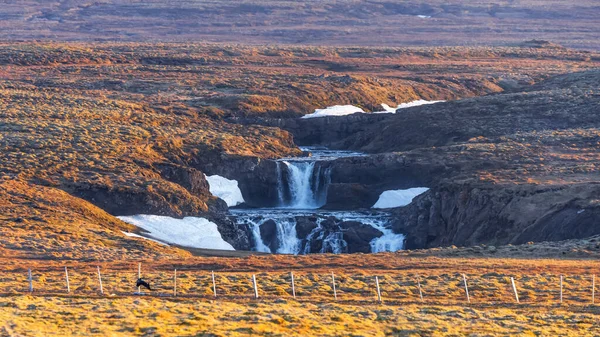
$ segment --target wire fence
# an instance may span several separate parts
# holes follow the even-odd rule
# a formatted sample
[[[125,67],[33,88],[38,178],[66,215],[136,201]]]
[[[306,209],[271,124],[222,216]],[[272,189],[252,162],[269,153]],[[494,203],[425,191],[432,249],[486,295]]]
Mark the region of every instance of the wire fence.
[[[118,270],[103,270],[96,266],[87,268],[67,268],[56,270],[13,272],[0,272],[0,294],[5,295],[23,294],[73,296],[150,296],[163,297],[244,299],[249,298],[290,298],[315,302],[349,301],[394,303],[421,302],[458,304],[477,303],[595,304],[596,279],[594,275],[563,275],[547,274],[525,275],[508,275],[496,273],[477,274],[445,273],[430,275],[406,273],[384,273],[373,275],[362,273],[293,271],[289,272],[213,272],[209,270],[145,270],[134,268],[130,271]],[[149,282],[152,290],[141,288],[141,294],[136,286],[138,276]]]

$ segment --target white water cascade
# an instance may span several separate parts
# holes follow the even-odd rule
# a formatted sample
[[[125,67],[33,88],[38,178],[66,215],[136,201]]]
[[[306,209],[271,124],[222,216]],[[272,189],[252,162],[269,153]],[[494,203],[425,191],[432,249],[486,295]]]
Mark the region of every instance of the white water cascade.
[[[328,186],[331,182],[331,166],[327,163],[340,157],[361,156],[362,154],[346,151],[304,149],[312,152],[312,156],[308,157],[285,158],[277,162],[277,185],[278,207],[268,209],[230,209],[233,220],[239,225],[245,225],[249,227],[254,243],[254,250],[262,252],[289,254],[332,253],[340,254],[351,251],[342,228],[343,222],[357,222],[378,229],[384,235],[372,239],[365,251],[377,252],[402,250],[404,243],[404,235],[394,233],[390,228],[390,215],[382,211],[360,212],[334,212],[317,210],[326,203]],[[304,233],[299,238],[299,232]]]
[[[292,161],[285,160],[278,163],[278,196],[280,208],[299,209],[316,209],[324,205],[326,201],[327,188],[331,180],[329,168],[324,169],[315,161]]]

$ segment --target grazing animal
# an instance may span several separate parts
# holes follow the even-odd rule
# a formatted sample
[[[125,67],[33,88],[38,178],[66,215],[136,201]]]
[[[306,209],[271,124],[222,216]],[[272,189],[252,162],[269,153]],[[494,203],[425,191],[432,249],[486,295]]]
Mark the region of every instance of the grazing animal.
[[[151,291],[152,290],[148,282],[145,281],[141,278],[139,278],[136,282],[136,287],[140,287],[142,286],[146,288]]]

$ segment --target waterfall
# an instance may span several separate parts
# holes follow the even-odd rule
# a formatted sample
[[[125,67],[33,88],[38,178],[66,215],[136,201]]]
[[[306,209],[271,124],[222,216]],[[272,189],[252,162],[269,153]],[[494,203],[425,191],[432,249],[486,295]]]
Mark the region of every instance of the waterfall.
[[[366,248],[361,246],[362,251],[367,252],[397,251],[404,247],[404,235],[394,233],[391,228],[390,215],[382,211],[372,212],[359,212],[345,211],[331,212],[318,209],[327,203],[327,188],[331,183],[331,166],[327,162],[341,157],[360,156],[361,154],[345,151],[313,150],[313,157],[291,158],[283,159],[276,162],[277,198],[277,207],[264,209],[230,209],[231,217],[236,224],[248,227],[255,244],[253,250],[262,252],[290,254],[333,253],[347,253],[356,247],[349,247],[354,241],[347,241],[349,237],[344,222],[356,222],[371,226],[381,231],[383,235],[377,238],[370,237],[370,241]],[[264,236],[260,235],[262,226]]]
[[[260,252],[262,252],[271,253],[271,249],[267,246],[265,245],[261,236],[260,229],[260,224],[262,224],[262,222],[253,221],[249,218],[244,220],[250,223],[250,226],[252,233],[253,238],[255,242],[255,246],[254,250]]]
[[[339,232],[332,232],[324,239],[322,244],[321,253],[329,253],[340,254],[346,252],[347,244],[343,237],[343,233]]]
[[[316,209],[326,204],[327,188],[331,180],[331,168],[322,169],[321,165],[317,165],[315,161],[282,161],[283,165],[277,162],[277,187],[279,207],[283,208],[298,209]]]

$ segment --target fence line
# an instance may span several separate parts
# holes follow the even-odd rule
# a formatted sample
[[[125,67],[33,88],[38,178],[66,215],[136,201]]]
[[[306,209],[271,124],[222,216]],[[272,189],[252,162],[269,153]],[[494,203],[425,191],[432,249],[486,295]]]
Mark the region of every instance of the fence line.
[[[453,273],[449,274],[417,275],[411,278],[409,274],[378,275],[374,276],[330,273],[331,291],[327,291],[323,288],[326,275],[308,271],[299,274],[280,272],[253,274],[246,272],[226,272],[218,273],[201,270],[186,270],[182,272],[175,269],[172,275],[172,284],[166,277],[169,273],[163,270],[145,271],[145,280],[151,283],[154,290],[144,294],[152,296],[191,297],[207,297],[211,293],[208,289],[212,288],[212,296],[217,297],[218,288],[222,298],[235,298],[252,295],[255,299],[262,298],[287,296],[303,299],[313,299],[319,301],[340,299],[344,301],[367,300],[382,303],[385,296],[386,303],[418,300],[433,303],[448,300],[460,303],[497,303],[501,301],[508,302],[501,295],[502,284],[511,288],[516,303],[588,303],[595,304],[595,275],[584,276],[580,275],[537,275],[533,277],[520,274],[518,283],[514,276],[496,274],[492,276],[471,274],[468,282],[466,274]],[[102,274],[99,265],[90,271],[86,268],[64,268],[64,279],[67,295],[94,294],[135,295],[135,280],[130,279],[122,270],[106,271]],[[9,277],[0,277],[0,294],[12,294],[26,291],[14,291],[20,288],[35,294],[64,294],[59,285],[58,271],[48,271],[44,273],[37,273],[33,270],[27,269],[26,279],[20,281],[17,273],[7,272],[15,278],[13,283]],[[3,291],[3,285],[8,279],[9,283],[9,291]],[[244,282],[240,275],[251,275]],[[141,264],[138,264],[138,276],[141,276]],[[464,286],[462,298],[458,292]],[[418,290],[418,298],[414,297],[414,290]],[[97,276],[98,288],[93,285]],[[556,289],[556,281],[558,277],[559,289]],[[70,287],[76,283],[74,292]],[[538,283],[546,287],[537,287]],[[34,281],[37,287],[34,292]]]

